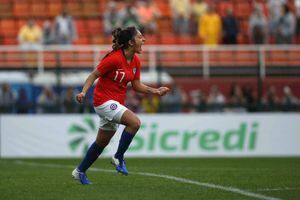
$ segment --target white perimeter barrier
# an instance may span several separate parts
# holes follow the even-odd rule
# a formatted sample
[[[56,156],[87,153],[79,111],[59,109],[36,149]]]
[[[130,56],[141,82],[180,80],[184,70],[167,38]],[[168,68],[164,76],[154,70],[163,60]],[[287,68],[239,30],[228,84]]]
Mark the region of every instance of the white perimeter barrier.
[[[126,154],[129,157],[208,157],[224,156],[228,157],[245,156],[300,156],[300,114],[275,114],[178,114],[140,115],[142,125],[129,150]],[[98,127],[98,117],[95,115],[0,115],[1,124],[0,135],[1,142],[0,153],[2,158],[19,157],[81,157],[89,146],[95,139]],[[107,157],[113,155],[117,148],[119,138],[123,127],[122,126],[105,150],[103,156]]]

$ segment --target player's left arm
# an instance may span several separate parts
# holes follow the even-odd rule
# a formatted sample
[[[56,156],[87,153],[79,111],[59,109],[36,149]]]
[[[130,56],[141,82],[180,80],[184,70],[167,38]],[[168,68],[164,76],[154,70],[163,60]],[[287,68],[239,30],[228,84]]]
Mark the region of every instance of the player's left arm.
[[[166,94],[170,89],[167,87],[154,88],[146,85],[142,83],[141,83],[139,79],[136,79],[131,82],[132,84],[133,89],[137,92],[146,94],[150,94],[162,96]]]

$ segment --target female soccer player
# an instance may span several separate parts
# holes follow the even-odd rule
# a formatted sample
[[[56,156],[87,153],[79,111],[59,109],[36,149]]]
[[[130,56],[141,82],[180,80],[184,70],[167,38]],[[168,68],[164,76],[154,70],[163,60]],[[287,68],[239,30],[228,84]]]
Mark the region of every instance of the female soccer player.
[[[145,43],[145,39],[141,33],[134,27],[128,27],[124,29],[118,28],[112,32],[113,40],[112,51],[106,55],[93,72],[87,77],[81,93],[76,96],[77,102],[82,103],[88,90],[97,78],[99,79],[94,90],[94,108],[100,119],[100,125],[96,140],[89,148],[86,155],[78,167],[72,171],[72,176],[83,184],[91,184],[86,175],[86,171],[94,162],[99,156],[108,144],[118,128],[119,124],[126,125],[122,133],[117,151],[113,157],[111,162],[115,167],[117,171],[127,176],[128,173],[124,159],[124,154],[128,148],[133,138],[139,129],[141,123],[136,114],[124,106],[127,82],[131,82],[133,89],[138,92],[143,93],[157,95],[161,96],[166,94],[170,89],[166,87],[154,88],[147,86],[140,82],[140,60],[135,54],[140,54],[142,50],[141,46]]]

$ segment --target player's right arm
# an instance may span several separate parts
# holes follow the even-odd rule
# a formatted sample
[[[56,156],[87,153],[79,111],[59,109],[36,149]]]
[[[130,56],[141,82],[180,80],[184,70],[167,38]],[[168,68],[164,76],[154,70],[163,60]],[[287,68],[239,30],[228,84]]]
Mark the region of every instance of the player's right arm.
[[[76,96],[76,100],[80,103],[83,103],[83,101],[88,90],[93,84],[97,78],[98,78],[101,76],[105,76],[106,74],[107,73],[115,68],[115,66],[118,66],[118,60],[113,56],[106,56],[96,67],[96,69],[90,74],[86,80],[81,93],[80,93]]]
[[[80,93],[76,95],[76,99],[79,103],[83,103],[83,101],[88,90],[93,84],[97,78],[99,78],[101,76],[100,72],[96,69],[91,73],[90,73],[84,84],[83,88],[81,92],[82,93]]]

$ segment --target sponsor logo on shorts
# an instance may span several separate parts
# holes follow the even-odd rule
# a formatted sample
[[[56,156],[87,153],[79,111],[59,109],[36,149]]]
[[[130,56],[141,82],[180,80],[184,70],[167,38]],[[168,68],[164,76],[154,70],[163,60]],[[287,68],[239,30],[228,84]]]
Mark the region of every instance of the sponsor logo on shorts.
[[[136,71],[136,67],[133,68],[133,72],[135,75]]]
[[[110,105],[110,109],[112,110],[116,110],[117,108],[117,104],[113,103]]]

